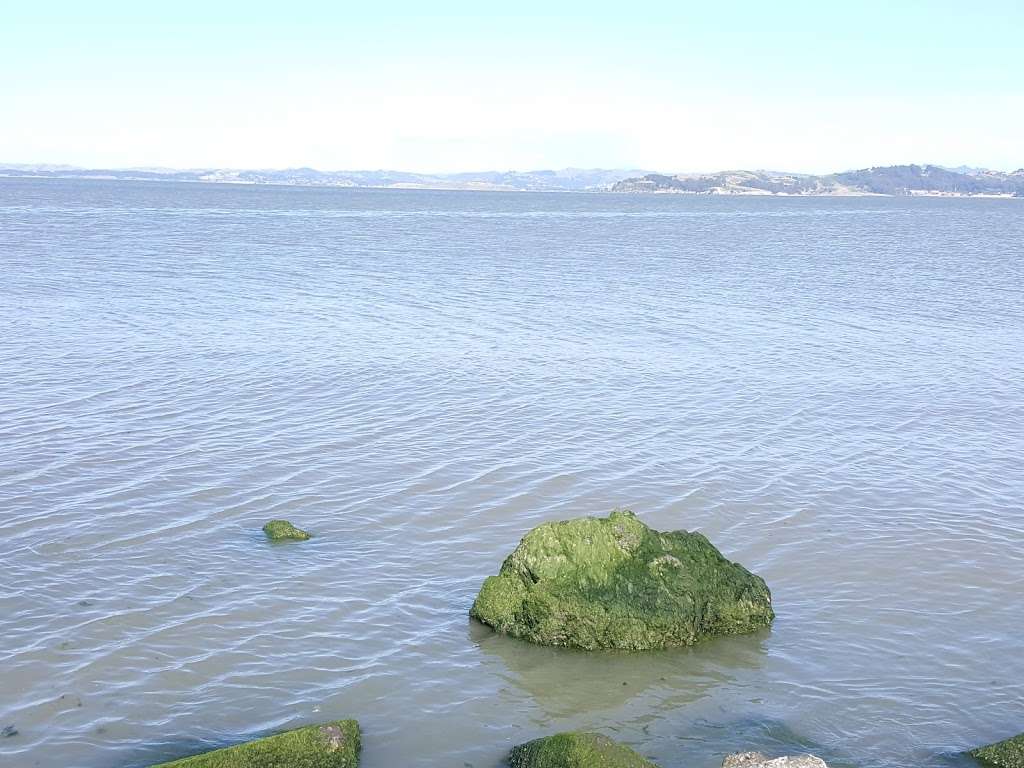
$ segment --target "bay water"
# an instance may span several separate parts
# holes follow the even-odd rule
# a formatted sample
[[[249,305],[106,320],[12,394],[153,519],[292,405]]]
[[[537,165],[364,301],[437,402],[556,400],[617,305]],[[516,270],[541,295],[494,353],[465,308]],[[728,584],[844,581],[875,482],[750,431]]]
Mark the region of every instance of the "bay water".
[[[4,179],[0,181],[0,729],[0,765],[16,768],[135,768],[295,726],[353,716],[364,728],[364,767],[496,768],[515,743],[566,729],[601,730],[670,768],[713,768],[731,750],[813,751],[837,766],[913,768],[965,764],[961,750],[1024,731],[1024,201],[980,199],[760,198],[330,189],[132,182]],[[588,653],[537,647],[496,635],[466,615],[479,586],[532,526],[547,520],[605,513],[628,507],[654,528],[701,530],[722,552],[767,579],[778,616],[771,630],[661,653]],[[281,516],[316,534],[305,544],[271,545],[259,527]]]

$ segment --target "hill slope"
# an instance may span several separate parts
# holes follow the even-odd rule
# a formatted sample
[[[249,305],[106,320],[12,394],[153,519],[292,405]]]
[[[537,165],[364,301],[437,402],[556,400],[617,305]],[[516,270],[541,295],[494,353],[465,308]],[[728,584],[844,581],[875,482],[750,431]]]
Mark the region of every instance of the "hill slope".
[[[937,195],[983,195],[1024,196],[1024,169],[1009,173],[981,170],[964,173],[929,165],[902,165],[871,168],[819,176],[758,171],[729,171],[710,174],[686,174],[672,175],[650,174],[613,183],[611,190],[617,192],[667,192],[701,194],[856,195],[861,194],[896,195],[932,194]]]

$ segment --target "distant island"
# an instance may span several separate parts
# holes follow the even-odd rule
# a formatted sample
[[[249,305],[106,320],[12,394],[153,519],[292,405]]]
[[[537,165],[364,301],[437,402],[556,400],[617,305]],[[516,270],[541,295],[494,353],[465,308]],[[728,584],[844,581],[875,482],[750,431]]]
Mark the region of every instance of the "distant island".
[[[870,168],[819,175],[766,171],[727,171],[712,173],[661,174],[632,169],[586,169],[568,168],[559,170],[470,172],[447,174],[425,174],[397,171],[321,171],[310,168],[276,170],[194,169],[91,169],[57,165],[0,164],[0,177],[18,177],[255,184],[363,188],[517,191],[567,191],[725,195],[778,195],[793,196],[910,195],[1012,197],[1024,198],[1024,168],[1009,172],[967,167],[949,168],[932,165],[902,165]]]

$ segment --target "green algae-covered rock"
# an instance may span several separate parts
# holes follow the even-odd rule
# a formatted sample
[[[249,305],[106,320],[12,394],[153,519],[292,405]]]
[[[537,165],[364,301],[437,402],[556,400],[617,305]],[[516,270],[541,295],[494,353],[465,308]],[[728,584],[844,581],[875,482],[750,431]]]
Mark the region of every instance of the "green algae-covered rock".
[[[356,720],[342,720],[297,729],[227,748],[221,749],[159,765],[151,768],[358,768],[360,748],[360,730]]]
[[[514,747],[509,757],[510,768],[658,768],[655,764],[647,760],[634,751],[600,734],[577,732],[567,732],[539,739]]]
[[[275,541],[282,540],[307,540],[311,538],[311,534],[294,526],[292,523],[286,520],[272,520],[264,525],[262,529],[268,538]]]
[[[969,754],[987,764],[1001,768],[1024,768],[1024,733],[1015,737],[987,746],[971,750]]]
[[[540,644],[591,649],[611,648],[637,650],[689,645],[709,636],[746,633],[769,625],[774,618],[769,590],[762,579],[726,559],[702,534],[682,531],[660,533],[647,527],[629,511],[616,510],[607,518],[585,518],[543,524],[530,531],[503,564],[498,575],[486,579],[471,609],[471,615],[499,632]]]

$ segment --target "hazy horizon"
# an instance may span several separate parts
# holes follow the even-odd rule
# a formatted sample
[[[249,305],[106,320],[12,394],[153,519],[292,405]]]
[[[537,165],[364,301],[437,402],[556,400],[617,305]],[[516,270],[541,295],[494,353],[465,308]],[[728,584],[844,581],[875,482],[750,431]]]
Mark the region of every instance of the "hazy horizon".
[[[187,167],[183,166],[125,165],[84,166],[70,163],[45,161],[33,162],[6,162],[0,158],[0,168],[46,168],[88,171],[107,170],[115,171],[178,172],[218,171],[235,172],[266,172],[281,173],[290,171],[307,170],[328,174],[361,173],[403,173],[427,176],[450,176],[494,173],[507,174],[528,174],[554,172],[632,172],[648,174],[678,175],[741,172],[771,173],[801,175],[826,175],[876,167],[908,166],[935,167],[950,170],[969,169],[973,171],[987,171],[999,173],[1012,173],[1024,168],[1024,164],[1012,167],[996,168],[967,163],[958,164],[914,161],[901,162],[883,166],[877,163],[857,168],[838,168],[820,173],[788,168],[771,168],[760,166],[747,167],[731,166],[708,170],[621,167],[608,165],[585,167],[566,165],[555,165],[550,167],[512,168],[477,168],[466,170],[448,170],[420,171],[397,167],[319,168],[314,166],[252,167],[217,165]]]
[[[8,10],[0,36],[0,65],[12,75],[0,81],[0,94],[9,116],[0,126],[0,151],[8,163],[118,168],[393,169],[430,174],[513,168],[623,168],[696,173],[735,169],[778,169],[811,174],[912,162],[1014,169],[1023,166],[1016,126],[1024,122],[1018,30],[1024,27],[1024,6],[1005,1],[970,7],[951,2],[866,3],[825,7],[813,2],[738,3],[726,10],[693,4],[642,3],[625,12],[568,2],[555,11],[540,3],[522,3],[514,15],[489,14],[468,3],[445,3],[427,13],[404,1],[380,9],[343,9],[321,2],[297,2],[284,10],[225,2],[214,7],[186,0],[166,10],[110,1],[83,8],[67,2]]]

